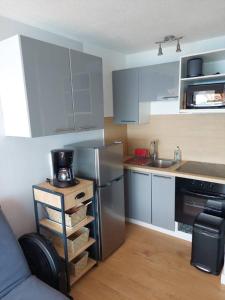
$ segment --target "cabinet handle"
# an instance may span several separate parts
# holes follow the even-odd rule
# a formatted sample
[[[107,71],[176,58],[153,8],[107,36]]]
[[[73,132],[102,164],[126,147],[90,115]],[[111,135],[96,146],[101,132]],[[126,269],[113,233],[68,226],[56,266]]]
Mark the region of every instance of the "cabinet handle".
[[[85,195],[85,193],[83,192],[80,193],[75,196],[75,199],[80,199],[84,197]]]
[[[136,121],[132,120],[122,120],[119,122],[126,123],[136,123]]]
[[[172,179],[172,177],[168,176],[159,175],[153,174],[154,177],[162,178],[167,179]]]
[[[149,176],[149,174],[135,171],[131,171],[132,173],[142,175]]]
[[[55,130],[56,133],[65,132],[71,131],[75,131],[75,128],[59,128]]]
[[[175,99],[179,97],[177,96],[166,96],[162,97],[162,99]]]

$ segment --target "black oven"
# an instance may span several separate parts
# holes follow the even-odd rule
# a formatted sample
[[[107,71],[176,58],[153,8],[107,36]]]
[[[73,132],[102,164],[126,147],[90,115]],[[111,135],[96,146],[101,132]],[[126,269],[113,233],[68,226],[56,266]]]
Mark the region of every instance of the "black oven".
[[[224,108],[225,106],[225,85],[224,81],[219,83],[201,84],[191,85],[187,86],[186,93],[186,108],[189,109],[199,109],[220,108]]]
[[[211,183],[202,181],[182,178],[176,178],[176,187],[175,210],[175,220],[180,223],[191,225],[193,225],[195,218],[198,214],[204,210],[204,207],[207,201],[208,200],[225,202],[225,185],[215,183]]]

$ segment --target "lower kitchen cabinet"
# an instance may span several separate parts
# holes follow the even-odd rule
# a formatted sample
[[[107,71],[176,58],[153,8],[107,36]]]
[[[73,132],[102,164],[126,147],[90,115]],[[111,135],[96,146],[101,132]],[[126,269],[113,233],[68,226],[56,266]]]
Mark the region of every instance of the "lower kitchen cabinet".
[[[152,174],[152,224],[159,227],[175,231],[175,177],[155,174]]]
[[[126,217],[149,223],[151,223],[151,174],[127,170],[125,173],[125,190],[126,212]]]

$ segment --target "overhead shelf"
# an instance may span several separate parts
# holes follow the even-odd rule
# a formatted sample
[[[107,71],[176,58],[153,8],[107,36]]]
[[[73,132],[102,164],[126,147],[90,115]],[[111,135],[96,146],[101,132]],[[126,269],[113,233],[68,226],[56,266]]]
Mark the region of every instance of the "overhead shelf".
[[[208,84],[220,82],[225,82],[225,49],[221,49],[217,50],[209,51],[181,57],[180,60],[180,73],[179,88],[180,114],[197,114],[220,113],[225,113],[225,108],[193,109],[186,109],[186,91],[188,85]],[[194,58],[201,58],[203,62],[202,67],[202,73],[207,75],[192,77],[187,77],[187,65],[189,60]]]
[[[225,109],[180,109],[180,114],[201,114],[216,113],[225,113]]]
[[[207,75],[203,76],[191,77],[181,78],[181,81],[190,83],[191,82],[197,82],[210,81],[214,80],[212,81],[219,80],[225,80],[225,75],[224,73],[222,74]]]

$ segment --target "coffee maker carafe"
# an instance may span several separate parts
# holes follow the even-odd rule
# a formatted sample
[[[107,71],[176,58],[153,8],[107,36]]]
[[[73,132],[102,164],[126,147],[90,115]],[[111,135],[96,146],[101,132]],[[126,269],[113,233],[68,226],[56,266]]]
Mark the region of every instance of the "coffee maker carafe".
[[[77,180],[74,177],[72,167],[73,157],[74,151],[72,150],[61,149],[51,150],[52,161],[53,171],[53,185],[61,188],[73,186],[77,184]]]

